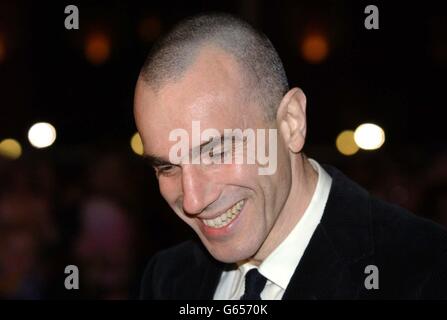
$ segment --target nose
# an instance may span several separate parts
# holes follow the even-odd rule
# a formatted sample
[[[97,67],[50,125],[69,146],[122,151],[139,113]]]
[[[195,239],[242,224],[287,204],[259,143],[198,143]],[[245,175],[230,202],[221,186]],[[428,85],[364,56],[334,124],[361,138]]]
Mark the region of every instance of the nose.
[[[206,207],[217,199],[219,195],[219,192],[213,183],[199,165],[189,164],[183,166],[182,171],[183,202],[183,209],[185,213],[192,215],[200,214]]]

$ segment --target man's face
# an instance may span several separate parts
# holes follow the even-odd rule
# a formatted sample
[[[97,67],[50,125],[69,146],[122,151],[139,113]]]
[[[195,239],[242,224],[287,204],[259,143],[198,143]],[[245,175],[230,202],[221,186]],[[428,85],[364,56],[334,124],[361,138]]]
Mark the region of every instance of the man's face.
[[[200,51],[195,61],[182,76],[179,80],[168,83],[156,92],[142,80],[138,81],[135,96],[135,118],[144,146],[145,154],[164,159],[166,163],[155,166],[161,194],[180,218],[192,227],[208,250],[216,259],[225,262],[238,262],[253,257],[262,246],[269,246],[266,240],[288,196],[291,184],[290,161],[287,148],[281,139],[277,138],[277,171],[272,175],[258,175],[258,164],[188,164],[172,165],[168,163],[170,149],[177,141],[169,141],[169,135],[172,130],[181,128],[189,133],[191,148],[198,147],[192,143],[192,121],[200,121],[200,129],[215,128],[222,134],[225,129],[261,129],[276,128],[276,122],[270,123],[264,119],[264,111],[257,103],[248,99],[250,93],[242,83],[240,67],[231,57],[219,49],[207,48]]]

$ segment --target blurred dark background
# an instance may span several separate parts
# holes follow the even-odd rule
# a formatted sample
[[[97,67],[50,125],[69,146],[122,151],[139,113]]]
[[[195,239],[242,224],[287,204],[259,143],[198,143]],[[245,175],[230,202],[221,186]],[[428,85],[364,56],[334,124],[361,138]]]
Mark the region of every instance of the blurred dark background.
[[[131,148],[130,140],[136,131],[132,113],[133,89],[141,66],[154,41],[182,18],[205,11],[222,11],[235,14],[250,22],[269,36],[284,62],[291,86],[301,86],[308,98],[308,135],[306,153],[321,162],[335,165],[378,197],[398,204],[422,216],[447,226],[447,157],[444,110],[447,63],[447,13],[439,3],[339,1],[166,1],[91,1],[53,2],[0,0],[0,298],[41,299],[75,298],[120,299],[135,298],[145,264],[154,252],[193,236],[161,199],[152,170]],[[382,147],[373,151],[360,150],[349,157],[337,151],[335,140],[341,131],[354,129],[365,121],[377,124],[385,131],[386,139]],[[28,130],[35,122],[50,122],[58,130],[54,145],[41,149],[34,148],[28,140]],[[80,291],[64,289],[64,267],[71,263],[80,268]],[[72,4],[79,8],[80,30],[66,30],[64,8]],[[365,6],[375,4],[379,10],[379,30],[365,30]]]

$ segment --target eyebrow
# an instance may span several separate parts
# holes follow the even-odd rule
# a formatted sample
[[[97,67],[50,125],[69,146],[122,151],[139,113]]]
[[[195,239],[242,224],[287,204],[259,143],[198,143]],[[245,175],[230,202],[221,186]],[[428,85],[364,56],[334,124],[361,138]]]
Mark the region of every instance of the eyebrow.
[[[175,165],[163,157],[156,156],[151,154],[144,154],[143,157],[148,164],[152,166],[156,167],[164,165]]]
[[[224,141],[224,136],[222,133],[220,136],[216,136],[212,137],[207,141],[206,141],[200,145],[195,147],[190,150],[191,154],[194,154],[198,149],[202,154],[204,147],[214,148],[216,145],[222,144]]]

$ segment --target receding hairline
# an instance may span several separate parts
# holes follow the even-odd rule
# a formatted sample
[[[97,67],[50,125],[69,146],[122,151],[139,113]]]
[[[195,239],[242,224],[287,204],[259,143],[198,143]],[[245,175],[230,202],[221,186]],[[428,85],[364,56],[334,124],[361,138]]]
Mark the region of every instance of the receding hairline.
[[[156,93],[163,89],[166,85],[178,83],[184,79],[193,69],[198,67],[202,60],[213,56],[225,66],[226,71],[234,75],[232,78],[237,79],[244,88],[250,84],[250,80],[248,77],[244,77],[244,67],[237,57],[226,49],[211,41],[208,42],[203,42],[196,47],[189,63],[174,77],[166,78],[165,81],[156,83],[151,82],[147,77],[140,73],[139,80],[143,82],[145,86],[151,88]]]

